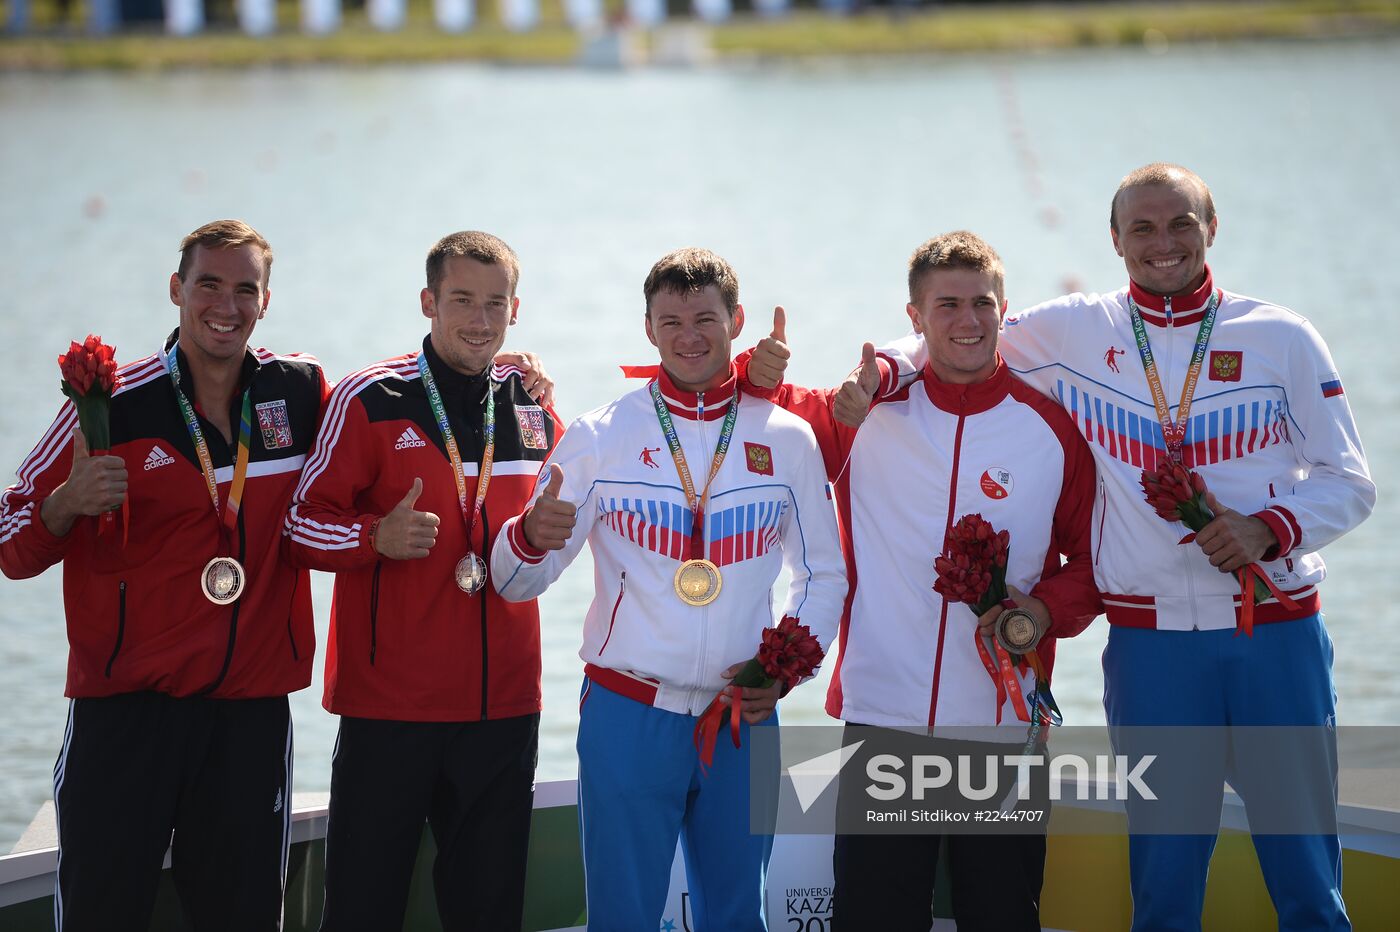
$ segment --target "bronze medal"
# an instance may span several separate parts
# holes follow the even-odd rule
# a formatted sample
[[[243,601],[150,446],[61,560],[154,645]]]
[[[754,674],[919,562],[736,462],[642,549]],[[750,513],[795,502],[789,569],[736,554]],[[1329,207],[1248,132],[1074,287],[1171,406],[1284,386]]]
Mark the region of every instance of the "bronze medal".
[[[242,565],[232,557],[221,556],[211,559],[205,566],[201,575],[201,589],[206,598],[216,605],[227,605],[233,603],[240,597],[246,582],[246,573]]]
[[[1023,654],[1035,648],[1040,638],[1040,634],[1033,616],[1022,608],[1013,608],[1002,612],[995,622],[994,630],[996,641],[1011,654]]]
[[[717,565],[707,559],[692,559],[682,563],[675,573],[674,586],[677,595],[686,604],[697,607],[707,605],[716,599],[722,587],[722,576]]]
[[[456,563],[454,572],[456,584],[461,591],[468,594],[475,594],[485,588],[487,577],[487,568],[482,558],[472,551]]]

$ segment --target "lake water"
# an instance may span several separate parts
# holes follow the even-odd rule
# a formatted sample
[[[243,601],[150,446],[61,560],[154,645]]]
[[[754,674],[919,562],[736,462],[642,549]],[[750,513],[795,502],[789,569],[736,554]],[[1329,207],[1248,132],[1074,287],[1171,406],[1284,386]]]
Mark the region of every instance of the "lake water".
[[[904,265],[915,244],[936,233],[967,226],[985,235],[1005,258],[1012,308],[1059,295],[1068,285],[1111,291],[1125,279],[1106,232],[1108,198],[1125,171],[1158,158],[1190,164],[1212,183],[1222,222],[1211,260],[1223,287],[1277,301],[1309,316],[1328,339],[1359,421],[1382,500],[1373,518],[1326,552],[1332,572],[1326,590],[1343,724],[1400,722],[1400,582],[1391,548],[1400,536],[1400,507],[1392,497],[1400,451],[1393,412],[1400,403],[1389,303],[1399,291],[1400,97],[1400,42],[1250,45],[878,62],[806,63],[609,73],[458,66],[0,78],[0,481],[5,485],[60,403],[54,359],[72,337],[100,331],[127,361],[152,351],[177,318],[165,294],[180,236],[211,218],[245,217],[276,247],[272,305],[254,341],[318,354],[332,376],[416,346],[426,328],[417,306],[425,251],[442,234],[467,227],[496,231],[523,259],[520,321],[508,343],[540,353],[558,384],[560,413],[569,418],[628,389],[615,366],[655,358],[642,330],[641,282],[654,259],[677,245],[709,245],[738,268],[750,321],[739,347],[767,333],[772,305],[787,306],[795,382],[833,383],[858,356],[860,341],[904,332]],[[59,570],[30,581],[0,580],[0,852],[7,849],[46,797],[66,713]],[[543,599],[545,667],[541,780],[573,777],[580,620],[592,590],[588,566],[578,565]],[[1070,723],[1100,724],[1102,621],[1059,649],[1056,693]],[[294,698],[297,790],[326,790],[336,720],[320,708],[320,675]],[[820,683],[784,700],[786,722],[822,721]],[[323,644],[331,577],[315,575],[318,638]]]

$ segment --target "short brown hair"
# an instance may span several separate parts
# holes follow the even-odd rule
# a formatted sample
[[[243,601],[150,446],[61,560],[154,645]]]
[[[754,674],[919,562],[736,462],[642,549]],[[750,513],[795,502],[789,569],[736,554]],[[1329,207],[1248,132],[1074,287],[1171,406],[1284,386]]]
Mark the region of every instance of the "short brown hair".
[[[732,318],[738,305],[738,276],[726,260],[709,250],[696,247],[688,247],[668,253],[654,264],[645,280],[643,288],[647,314],[654,296],[663,291],[676,294],[696,293],[711,285],[717,286],[728,313]]]
[[[1207,184],[1194,172],[1180,165],[1162,162],[1156,162],[1141,167],[1131,172],[1122,179],[1112,199],[1110,213],[1110,227],[1117,232],[1117,203],[1122,193],[1129,188],[1152,185],[1170,186],[1184,180],[1196,185],[1202,197],[1202,221],[1208,224],[1215,218],[1215,209],[1211,192]]]
[[[966,230],[947,233],[930,239],[918,247],[909,260],[908,283],[910,303],[918,304],[919,292],[927,273],[941,269],[966,269],[992,275],[998,299],[1004,299],[1004,267],[998,254],[984,239]]]
[[[501,265],[508,274],[510,291],[513,297],[519,278],[519,260],[514,250],[501,239],[491,234],[479,231],[461,231],[443,237],[429,251],[426,262],[427,287],[436,295],[445,273],[445,265],[449,258],[462,257],[469,258],[488,265]]]
[[[262,254],[263,286],[268,284],[273,257],[272,250],[266,239],[243,220],[228,219],[207,223],[185,236],[180,243],[181,257],[177,272],[179,279],[184,280],[197,245],[212,249],[228,248],[245,245],[252,245],[258,248]]]

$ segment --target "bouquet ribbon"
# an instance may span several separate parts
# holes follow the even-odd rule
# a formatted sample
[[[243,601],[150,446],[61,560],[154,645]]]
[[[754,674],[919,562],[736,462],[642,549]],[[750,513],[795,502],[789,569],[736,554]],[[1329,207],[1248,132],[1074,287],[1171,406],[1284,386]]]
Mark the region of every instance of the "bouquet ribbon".
[[[1236,637],[1242,632],[1252,638],[1253,631],[1255,599],[1254,580],[1262,581],[1269,593],[1287,609],[1294,611],[1299,609],[1298,604],[1275,585],[1257,563],[1251,563],[1237,572],[1241,585],[1241,603],[1239,624],[1236,630]]]
[[[712,764],[718,736],[726,715],[726,707],[721,701],[722,693],[712,700],[702,714],[693,734],[693,743],[699,753],[700,761],[703,769],[708,769]],[[741,747],[740,730],[743,687],[736,685],[732,688],[734,693],[728,706],[728,715],[732,742],[736,749]]]
[[[974,636],[980,659],[996,686],[996,708],[995,723],[999,725],[1002,719],[1002,707],[1009,695],[1018,720],[1028,722],[1032,721],[1011,656],[995,639],[991,638],[995,661],[982,636],[974,630]],[[1017,604],[1006,598],[1001,604],[1004,608],[1015,608]]]
[[[130,502],[129,495],[123,497],[120,509],[122,517],[122,548],[127,546],[130,522]],[[102,513],[99,519],[97,533],[99,537],[110,530],[114,530],[116,519],[116,509]],[[103,449],[101,450],[91,450],[89,456],[102,456],[109,455],[109,450]]]

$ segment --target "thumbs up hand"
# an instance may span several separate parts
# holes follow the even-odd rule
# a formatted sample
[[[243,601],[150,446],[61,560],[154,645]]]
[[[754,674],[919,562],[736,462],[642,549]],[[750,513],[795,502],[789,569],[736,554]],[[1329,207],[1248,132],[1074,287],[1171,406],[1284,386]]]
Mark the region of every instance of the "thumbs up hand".
[[[573,504],[558,498],[564,476],[562,468],[557,464],[550,464],[547,484],[539,496],[526,511],[522,519],[522,528],[527,542],[537,550],[562,550],[571,537],[576,521],[576,509]]]
[[[41,518],[48,530],[56,536],[66,536],[79,516],[95,516],[119,507],[127,493],[128,476],[122,457],[110,455],[91,456],[80,428],[73,428],[72,464],[69,477],[46,498],[40,509]]]
[[[856,428],[864,421],[874,400],[882,380],[873,345],[867,342],[862,346],[862,364],[849,375],[837,393],[833,410],[836,419],[849,427]]]
[[[754,348],[748,366],[748,380],[755,388],[770,389],[777,387],[781,382],[791,354],[786,342],[785,329],[785,312],[783,307],[779,306],[774,309],[773,327],[769,336],[763,338]]]
[[[382,556],[398,560],[419,559],[427,557],[436,540],[440,519],[435,513],[417,511],[414,507],[423,490],[422,478],[415,478],[412,487],[398,504],[380,520],[374,539],[374,547]]]

